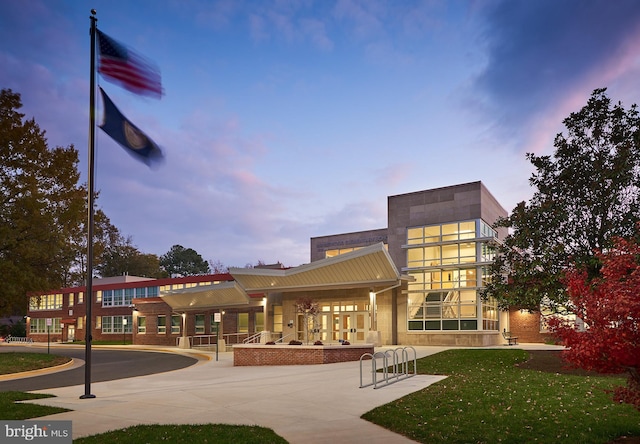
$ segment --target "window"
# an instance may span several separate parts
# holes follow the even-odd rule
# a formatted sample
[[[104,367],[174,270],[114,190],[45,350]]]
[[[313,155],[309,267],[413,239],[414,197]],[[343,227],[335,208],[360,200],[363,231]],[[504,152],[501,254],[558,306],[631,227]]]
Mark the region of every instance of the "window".
[[[83,329],[84,319],[83,317],[78,317],[77,320],[77,328],[80,329],[78,330]]]
[[[364,248],[361,246],[356,247],[345,247],[336,249],[326,250],[324,254],[325,254],[325,258],[333,257],[354,251]],[[381,238],[370,238],[365,242],[374,242],[384,240]],[[388,245],[385,241],[384,246],[388,251]]]
[[[53,310],[62,308],[63,304],[63,294],[50,294],[48,295],[32,296],[29,300],[29,309],[33,311],[42,310]]]
[[[102,317],[100,316],[96,316],[96,321],[95,328],[97,329],[101,329],[102,327]]]
[[[273,308],[273,331],[276,332],[280,332],[280,334],[283,330],[283,315],[282,306],[280,305],[281,306],[274,305]]]
[[[204,334],[205,332],[205,318],[204,314],[196,314],[195,317],[195,334]]]
[[[68,296],[68,305],[69,307],[73,307],[74,305],[74,294],[72,293],[71,292]]]
[[[497,232],[489,225],[485,222],[481,220],[480,223],[480,236],[484,238],[497,238]]]
[[[363,247],[351,247],[349,248],[345,248],[329,250],[325,251],[325,258],[333,257],[353,251],[354,251]]]
[[[102,319],[102,332],[105,333],[113,333],[113,327],[112,325],[113,321],[113,317],[109,316],[103,316]]]
[[[408,330],[415,331],[442,330],[460,330],[497,329],[497,324],[482,321],[486,318],[481,309],[484,305],[477,296],[477,292],[487,281],[487,264],[494,259],[493,249],[486,243],[496,236],[496,232],[481,220],[474,220],[419,227],[407,228],[407,243],[404,247],[407,253],[407,265],[405,269],[415,280],[408,283]]]
[[[248,320],[249,318],[248,313],[238,313],[238,320],[237,325],[238,329],[238,333],[248,333]]]
[[[122,289],[115,289],[117,290],[113,290],[113,305],[118,306],[122,306],[123,304],[123,298],[124,290]]]
[[[137,318],[138,322],[138,334],[145,334],[146,332],[146,317],[142,316],[140,316]]]
[[[442,290],[440,291],[431,291],[424,293],[409,293],[408,300],[408,329],[412,331],[433,330],[478,330],[477,295],[475,290]]]
[[[62,332],[61,318],[31,318],[30,325],[30,334],[51,333],[57,334]],[[47,325],[47,319],[50,319],[51,326]]]
[[[83,302],[83,296],[84,296],[83,292],[79,292],[78,294],[77,301],[78,304],[82,304]]]
[[[133,288],[106,290],[99,292],[102,296],[96,300],[102,301],[102,307],[115,306],[131,306],[134,298],[141,298],[150,297],[149,294],[157,296],[157,287],[146,287],[141,288]]]
[[[114,305],[114,301],[113,290],[104,290],[102,293],[102,305],[103,307],[112,306]]]
[[[160,334],[166,334],[166,316],[164,315],[159,315],[157,319],[157,333]]]
[[[98,290],[96,293],[96,302],[98,303],[102,301],[102,291]]]
[[[264,312],[255,312],[255,317],[254,332],[260,332],[264,330],[265,330],[264,321]]]
[[[135,289],[131,288],[129,288],[124,290],[124,305],[128,306],[132,305],[132,301],[134,296]]]
[[[127,291],[131,291],[135,293],[133,297],[140,299],[141,298],[146,298],[157,297],[158,293],[159,287],[155,286],[156,287],[141,287],[133,289],[134,288],[125,290],[125,299],[128,299]]]
[[[171,334],[179,334],[181,331],[181,316],[179,315],[172,315],[171,318]]]
[[[132,315],[127,315],[125,316],[102,316],[102,325],[101,329],[104,334],[128,333],[132,333],[133,329],[132,324]],[[124,322],[126,319],[126,325]]]

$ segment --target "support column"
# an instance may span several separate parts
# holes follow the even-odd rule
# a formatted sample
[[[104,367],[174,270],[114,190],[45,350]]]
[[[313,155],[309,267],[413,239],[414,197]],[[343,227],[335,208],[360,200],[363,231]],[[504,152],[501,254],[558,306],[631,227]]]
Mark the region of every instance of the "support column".
[[[191,348],[190,345],[187,335],[187,325],[186,318],[187,318],[186,313],[182,313],[182,335],[179,339],[179,348],[182,348],[187,349]]]

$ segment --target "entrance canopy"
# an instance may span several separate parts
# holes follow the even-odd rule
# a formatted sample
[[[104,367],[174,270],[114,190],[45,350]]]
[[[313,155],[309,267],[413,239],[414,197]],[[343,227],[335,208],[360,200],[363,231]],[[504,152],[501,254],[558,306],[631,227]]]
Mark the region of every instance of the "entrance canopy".
[[[245,291],[250,293],[263,292],[278,292],[295,291],[307,289],[320,290],[326,289],[370,287],[397,283],[401,277],[383,243],[378,243],[351,252],[288,269],[233,268],[228,271]]]
[[[178,311],[189,310],[219,308],[240,305],[248,305],[250,300],[249,295],[234,280],[225,282],[183,289],[168,291],[161,295],[162,300],[174,309]]]
[[[377,287],[397,284],[401,277],[382,242],[344,254],[288,269],[233,268],[228,271],[235,280],[184,289],[169,290],[160,295],[163,301],[177,311],[203,310],[251,304],[249,294],[309,290],[321,290],[343,288]]]

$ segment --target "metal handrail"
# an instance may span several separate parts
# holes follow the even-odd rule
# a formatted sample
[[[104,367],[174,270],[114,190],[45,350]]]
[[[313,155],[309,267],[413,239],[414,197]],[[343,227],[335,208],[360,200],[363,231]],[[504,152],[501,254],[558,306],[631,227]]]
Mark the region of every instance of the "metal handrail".
[[[189,342],[189,347],[208,347],[217,346],[217,339],[217,335],[196,335],[192,336],[186,336]],[[181,337],[176,337],[176,346],[178,346]],[[212,338],[216,338],[213,342],[212,343]],[[204,341],[206,338],[206,344]]]
[[[249,343],[253,343],[260,342],[260,340],[262,337],[262,332],[260,332],[253,334],[253,335],[246,338],[242,341],[245,344]]]
[[[225,338],[225,343],[228,345],[233,344],[237,344],[241,343],[241,339],[239,339],[243,336],[247,336],[248,338],[248,333],[244,332],[242,333],[227,333],[223,335],[224,340]],[[235,337],[235,341],[231,341],[231,337]]]
[[[278,343],[283,343],[285,339],[291,336],[293,336],[293,334],[288,334],[284,336],[283,336],[275,341],[273,341],[277,344]]]

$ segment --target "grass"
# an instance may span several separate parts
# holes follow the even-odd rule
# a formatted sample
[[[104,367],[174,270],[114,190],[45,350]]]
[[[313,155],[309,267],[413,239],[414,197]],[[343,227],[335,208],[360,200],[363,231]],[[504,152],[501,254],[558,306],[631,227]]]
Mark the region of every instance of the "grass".
[[[529,442],[552,443],[606,443],[619,436],[640,436],[640,413],[630,406],[613,403],[609,391],[615,386],[624,384],[624,378],[567,375],[520,369],[514,365],[528,360],[528,352],[521,350],[450,350],[418,360],[418,374],[444,374],[450,377],[427,388],[375,409],[363,415],[365,419],[422,443],[516,443]]]
[[[60,365],[69,362],[71,359],[67,357],[49,354],[37,353],[6,352],[8,353],[0,353],[0,374],[8,374],[40,369]]]
[[[96,435],[75,439],[73,444],[115,444],[119,443],[134,444],[158,443],[163,442],[191,444],[195,443],[238,444],[250,444],[257,443],[272,444],[288,443],[284,439],[270,429],[257,426],[240,426],[217,424],[207,424],[203,425],[140,425]]]
[[[52,395],[38,394],[11,391],[7,392],[0,392],[0,420],[24,420],[69,411],[66,409],[39,405],[28,403],[15,403],[18,401],[53,397]]]

